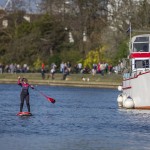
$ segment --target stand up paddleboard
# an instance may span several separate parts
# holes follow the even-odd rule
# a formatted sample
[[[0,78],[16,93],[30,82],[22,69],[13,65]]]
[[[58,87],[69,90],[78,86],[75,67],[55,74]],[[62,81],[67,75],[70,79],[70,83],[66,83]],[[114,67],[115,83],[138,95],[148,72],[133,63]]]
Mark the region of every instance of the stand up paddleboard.
[[[19,116],[31,116],[33,115],[29,112],[20,112],[16,115]]]

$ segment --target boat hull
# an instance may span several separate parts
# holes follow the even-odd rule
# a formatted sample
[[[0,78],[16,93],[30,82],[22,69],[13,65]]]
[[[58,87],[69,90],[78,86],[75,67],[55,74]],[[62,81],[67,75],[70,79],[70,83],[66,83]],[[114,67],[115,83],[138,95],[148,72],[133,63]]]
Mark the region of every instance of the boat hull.
[[[142,73],[141,73],[135,76],[128,79],[123,80],[122,93],[122,94],[128,96],[126,97],[131,97],[134,102],[134,108],[139,109],[150,109],[150,71]]]

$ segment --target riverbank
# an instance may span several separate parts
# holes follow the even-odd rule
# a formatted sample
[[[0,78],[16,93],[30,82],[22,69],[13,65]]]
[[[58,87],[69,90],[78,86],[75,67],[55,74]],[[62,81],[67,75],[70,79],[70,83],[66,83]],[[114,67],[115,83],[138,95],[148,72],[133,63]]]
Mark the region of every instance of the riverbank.
[[[121,84],[122,80],[122,76],[117,74],[107,74],[103,76],[99,74],[97,74],[94,76],[90,74],[71,74],[68,76],[67,76],[66,80],[62,80],[62,77],[63,75],[59,73],[55,74],[55,79],[53,80],[49,77],[48,79],[48,74],[45,75],[45,79],[42,79],[41,74],[39,73],[19,73],[13,74],[5,73],[0,75],[0,83],[11,84],[9,83],[16,84],[18,76],[24,77],[28,79],[31,84],[36,85],[43,85],[60,86],[69,86],[84,87],[88,87],[105,88],[116,88]]]

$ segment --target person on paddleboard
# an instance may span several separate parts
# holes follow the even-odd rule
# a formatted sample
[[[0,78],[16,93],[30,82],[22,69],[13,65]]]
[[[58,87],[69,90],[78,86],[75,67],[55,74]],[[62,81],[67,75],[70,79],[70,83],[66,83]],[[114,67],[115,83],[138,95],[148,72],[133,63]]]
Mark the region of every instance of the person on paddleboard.
[[[20,111],[21,113],[23,109],[24,101],[26,101],[26,105],[27,105],[28,112],[30,112],[30,108],[29,97],[29,88],[35,89],[33,88],[35,87],[29,84],[27,79],[26,78],[22,78],[22,80],[19,75],[18,80],[18,85],[20,85],[22,87],[20,95],[20,101],[21,99],[20,106]]]

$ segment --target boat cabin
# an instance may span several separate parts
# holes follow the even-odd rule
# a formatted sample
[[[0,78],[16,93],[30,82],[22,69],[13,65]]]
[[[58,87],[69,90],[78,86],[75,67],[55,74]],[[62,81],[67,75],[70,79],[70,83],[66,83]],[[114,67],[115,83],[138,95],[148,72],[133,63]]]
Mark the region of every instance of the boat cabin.
[[[130,50],[130,56],[132,72],[140,72],[142,73],[143,71],[150,70],[150,34],[142,34],[144,35],[139,35],[132,37],[131,41]]]

